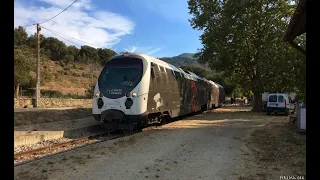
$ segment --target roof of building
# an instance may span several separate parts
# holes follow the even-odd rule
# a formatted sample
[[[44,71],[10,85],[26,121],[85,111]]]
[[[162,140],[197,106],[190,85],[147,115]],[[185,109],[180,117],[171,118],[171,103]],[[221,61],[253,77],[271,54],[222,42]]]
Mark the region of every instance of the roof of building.
[[[306,0],[300,0],[291,19],[288,27],[285,33],[284,40],[286,41],[293,42],[294,39],[302,34],[306,32]]]

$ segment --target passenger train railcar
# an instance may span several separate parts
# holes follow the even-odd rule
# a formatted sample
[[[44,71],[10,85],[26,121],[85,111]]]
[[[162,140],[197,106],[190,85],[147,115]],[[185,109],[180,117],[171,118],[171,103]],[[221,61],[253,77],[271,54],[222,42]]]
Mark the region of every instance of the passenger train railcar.
[[[222,85],[215,83],[218,85],[219,91],[219,103],[218,107],[222,107],[223,104],[225,104],[225,91],[223,87],[224,86],[220,86]]]
[[[218,108],[220,104],[219,103],[219,88],[218,84],[217,84],[214,82],[210,80],[209,82],[211,85],[210,101],[210,105],[211,109],[213,109]]]
[[[92,109],[93,116],[98,121],[107,129],[122,129],[131,130],[135,128],[141,129],[148,124],[157,123],[161,123],[167,119],[189,114],[194,112],[203,111],[211,107],[213,102],[219,105],[219,103],[210,99],[218,97],[216,90],[212,90],[213,83],[190,72],[186,72],[179,68],[165,62],[143,54],[129,53],[125,53],[113,57],[104,67],[95,85]]]

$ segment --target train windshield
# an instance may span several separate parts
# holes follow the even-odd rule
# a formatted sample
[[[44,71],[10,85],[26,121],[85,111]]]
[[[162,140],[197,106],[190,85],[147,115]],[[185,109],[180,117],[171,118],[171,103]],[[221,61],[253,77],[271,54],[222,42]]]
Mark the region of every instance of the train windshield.
[[[140,81],[142,77],[143,71],[143,63],[141,59],[133,58],[117,58],[109,61],[106,65],[102,71],[98,80],[98,83],[100,91],[105,97],[113,99],[123,97],[127,93],[132,91],[137,85]]]

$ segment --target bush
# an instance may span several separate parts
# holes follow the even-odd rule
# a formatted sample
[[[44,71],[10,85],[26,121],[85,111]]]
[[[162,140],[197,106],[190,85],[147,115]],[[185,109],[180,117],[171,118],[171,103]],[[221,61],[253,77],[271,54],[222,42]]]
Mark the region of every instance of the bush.
[[[91,74],[86,73],[82,73],[82,77],[89,78],[93,77],[92,76]]]
[[[58,61],[60,66],[62,67],[66,67],[66,63],[62,61]]]
[[[85,96],[80,96],[76,94],[72,94],[68,93],[67,95],[61,93],[61,92],[53,90],[43,90],[41,91],[41,95],[42,97],[51,98],[61,98],[66,99],[70,98],[75,99],[82,99],[87,97]]]
[[[81,74],[74,72],[72,72],[72,76],[77,77],[81,77]]]
[[[57,76],[64,74],[64,71],[63,70],[59,70],[58,72],[57,70]]]
[[[53,98],[59,98],[63,97],[63,94],[62,93],[58,91],[48,90],[43,90],[41,91],[41,95],[42,97]]]

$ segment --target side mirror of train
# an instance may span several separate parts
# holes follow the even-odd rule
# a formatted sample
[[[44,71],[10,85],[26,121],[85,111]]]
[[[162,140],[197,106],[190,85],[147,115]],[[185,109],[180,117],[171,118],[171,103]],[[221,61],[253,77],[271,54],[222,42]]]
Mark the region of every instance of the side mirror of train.
[[[151,62],[151,67],[154,67],[155,65],[155,63],[153,62]]]

